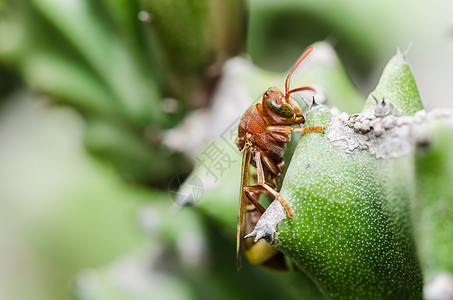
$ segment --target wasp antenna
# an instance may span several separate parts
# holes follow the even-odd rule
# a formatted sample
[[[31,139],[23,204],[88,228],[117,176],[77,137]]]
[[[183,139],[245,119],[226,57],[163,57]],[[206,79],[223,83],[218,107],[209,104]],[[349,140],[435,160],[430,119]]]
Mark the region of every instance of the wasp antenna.
[[[316,90],[314,88],[307,86],[303,87],[301,87],[293,89],[287,92],[285,96],[286,101],[290,100],[289,99],[290,94],[297,92],[304,91],[309,90],[307,91],[311,91],[315,93],[316,93]]]
[[[285,84],[285,94],[286,92],[285,99],[288,100],[289,98],[289,91],[291,78],[293,74],[298,67],[301,63],[313,50],[313,49],[314,48],[310,47],[302,54],[293,66],[287,76]]]

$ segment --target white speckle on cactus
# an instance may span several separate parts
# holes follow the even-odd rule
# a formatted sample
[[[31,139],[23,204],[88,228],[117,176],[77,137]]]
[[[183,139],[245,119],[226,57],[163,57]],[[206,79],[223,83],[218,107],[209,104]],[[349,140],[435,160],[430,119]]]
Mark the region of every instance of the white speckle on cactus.
[[[423,110],[418,112],[412,116],[402,116],[397,108],[386,102],[377,102],[376,109],[368,109],[359,114],[352,115],[348,117],[345,113],[338,115],[334,120],[327,136],[330,140],[336,149],[341,150],[349,154],[353,154],[357,150],[367,150],[377,158],[382,158],[399,157],[407,154],[412,150],[419,140],[424,124],[428,121],[442,118],[453,119],[453,112],[449,110],[435,110],[427,113]]]

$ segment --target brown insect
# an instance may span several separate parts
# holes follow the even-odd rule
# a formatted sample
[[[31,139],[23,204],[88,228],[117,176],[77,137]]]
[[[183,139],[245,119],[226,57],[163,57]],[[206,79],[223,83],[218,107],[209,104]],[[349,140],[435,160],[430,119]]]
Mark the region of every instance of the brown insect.
[[[324,126],[314,126],[306,128],[294,128],[289,126],[304,124],[305,120],[300,108],[296,102],[289,96],[293,93],[306,90],[316,92],[313,88],[307,86],[290,89],[290,83],[292,75],[304,59],[312,52],[313,48],[309,48],[298,59],[290,71],[286,79],[284,92],[279,88],[269,88],[263,95],[262,102],[251,106],[243,115],[239,124],[236,144],[243,154],[242,163],[241,188],[238,218],[237,237],[237,268],[241,268],[241,250],[245,248],[245,253],[250,262],[275,269],[286,269],[282,253],[262,240],[255,243],[252,239],[243,239],[246,231],[250,232],[265,209],[258,201],[260,194],[271,194],[283,205],[289,218],[295,216],[288,204],[276,190],[280,185],[281,175],[284,169],[284,161],[283,156],[286,145],[291,139],[291,132],[299,132],[303,133],[314,132],[324,132]],[[251,163],[257,170],[257,185],[249,185],[249,167]]]

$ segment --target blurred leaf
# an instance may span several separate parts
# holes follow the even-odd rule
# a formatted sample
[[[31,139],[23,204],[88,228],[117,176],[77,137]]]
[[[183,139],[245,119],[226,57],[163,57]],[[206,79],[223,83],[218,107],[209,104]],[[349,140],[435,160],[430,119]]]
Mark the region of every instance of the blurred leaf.
[[[166,186],[174,174],[185,171],[189,166],[179,154],[171,153],[161,145],[160,135],[163,127],[173,126],[184,113],[180,110],[169,115],[165,110],[155,79],[159,76],[150,66],[152,53],[145,53],[140,43],[145,43],[143,33],[138,28],[142,26],[137,19],[139,8],[136,2],[122,2],[124,10],[118,8],[118,4],[106,0],[106,11],[101,4],[88,1],[51,2],[54,0],[37,0],[31,2],[19,1],[10,6],[5,14],[6,18],[0,21],[0,41],[6,42],[5,46],[0,46],[0,57],[8,64],[18,69],[26,82],[33,88],[52,97],[54,102],[67,103],[77,108],[94,124],[104,123],[104,126],[90,126],[87,138],[89,149],[98,155],[111,160],[124,176],[133,181],[158,186]],[[116,24],[118,32],[112,30],[112,23]]]
[[[246,20],[245,5],[243,0],[222,1],[218,0],[181,1],[177,0],[142,0],[152,17],[152,27],[153,39],[158,45],[164,65],[167,88],[170,96],[182,99],[190,106],[205,106],[209,100],[215,83],[220,75],[223,64],[227,59],[236,55],[241,51],[245,36],[245,24]]]
[[[152,199],[157,196],[153,193],[126,186],[112,169],[87,156],[83,147],[82,136],[83,125],[81,117],[68,108],[49,108],[44,101],[22,95],[11,100],[2,106],[0,121],[0,161],[2,168],[0,172],[0,206],[2,227],[0,248],[9,250],[3,252],[0,285],[9,287],[1,292],[12,292],[4,299],[25,299],[13,295],[34,295],[30,299],[65,299],[69,294],[68,283],[81,269],[98,266],[108,263],[122,253],[130,250],[143,242],[144,236],[136,225],[136,210],[148,199]],[[8,267],[3,262],[19,262]]]
[[[149,122],[159,123],[165,120],[161,105],[159,104],[160,98],[158,91],[146,70],[142,68],[143,64],[131,56],[118,38],[97,15],[93,5],[89,0],[77,1],[73,0],[64,2],[52,0],[33,0],[33,5],[67,38],[68,42],[84,56],[97,73],[109,86],[116,95],[126,113],[134,120],[142,124]]]
[[[23,66],[23,74],[25,79],[30,83],[32,87],[38,90],[70,104],[86,113],[107,117],[113,119],[120,119],[121,115],[116,104],[109,95],[110,91],[100,82],[98,78],[75,62],[57,53],[52,53],[48,51],[42,52],[37,51],[27,57]]]
[[[153,69],[147,56],[142,54],[137,38],[117,34],[113,29],[102,7],[89,1],[71,1],[36,0],[29,2],[20,0],[9,7],[0,23],[0,40],[5,46],[0,48],[0,55],[6,63],[16,65],[31,74],[39,74],[40,70],[34,70],[35,65],[27,64],[36,61],[36,57],[48,57],[56,55],[59,62],[66,62],[57,69],[55,63],[51,64],[53,72],[48,73],[54,78],[47,78],[47,82],[56,81],[71,81],[74,75],[76,82],[81,82],[78,73],[89,74],[95,85],[105,89],[105,95],[101,97],[98,93],[90,94],[90,88],[83,96],[87,105],[90,101],[100,101],[99,98],[109,98],[112,107],[133,125],[143,126],[151,123],[161,126],[168,125],[169,117],[162,107],[160,93],[155,80],[158,76]],[[81,101],[80,90],[76,92],[57,90],[55,95],[66,101]],[[37,88],[41,88],[35,77],[31,77],[29,83]],[[81,70],[73,75],[74,66]],[[45,86],[45,92],[55,92]],[[132,22],[136,22],[137,15],[133,17]]]
[[[138,15],[140,11],[138,2],[134,0],[103,0],[99,2],[101,7],[106,11],[108,16],[112,21],[115,27],[115,32],[120,32],[123,39],[130,42],[132,44],[139,45],[143,45],[143,40],[144,36],[142,35],[143,31]]]
[[[187,172],[190,168],[190,163],[180,154],[172,151],[160,145],[145,141],[153,138],[145,138],[146,131],[139,135],[133,130],[122,124],[113,123],[99,118],[90,118],[87,124],[87,128],[85,142],[88,149],[97,156],[102,159],[106,159],[112,162],[122,176],[129,181],[150,185],[156,187],[167,188],[170,180],[178,173]],[[151,136],[159,133],[150,132]]]
[[[300,50],[317,41],[325,40],[333,44],[343,60],[347,58],[348,66],[352,66],[363,75],[370,70],[377,57],[379,45],[387,37],[382,35],[385,29],[376,27],[373,22],[361,22],[367,10],[354,1],[343,1],[341,4],[335,1],[288,0],[280,1],[256,0],[250,2],[250,23],[248,29],[247,49],[254,62],[262,68],[274,71],[282,71],[289,68],[300,54]]]

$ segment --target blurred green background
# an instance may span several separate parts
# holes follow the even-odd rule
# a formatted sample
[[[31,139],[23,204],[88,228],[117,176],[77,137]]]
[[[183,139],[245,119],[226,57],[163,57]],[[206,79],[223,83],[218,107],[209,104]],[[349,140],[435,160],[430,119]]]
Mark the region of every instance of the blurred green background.
[[[404,50],[411,45],[408,57],[426,108],[451,107],[453,68],[453,25],[451,1],[344,1],[197,0],[0,0],[0,299],[209,299],[254,298],[269,299],[283,293],[288,298],[299,298],[302,289],[307,299],[321,296],[300,271],[297,275],[276,274],[249,265],[240,273],[236,273],[233,228],[226,228],[199,211],[175,206],[170,193],[175,177],[184,178],[192,169],[200,149],[230,125],[240,111],[254,101],[269,80],[281,86],[286,72],[306,47],[317,41],[327,41],[334,47],[347,72],[363,96],[372,90],[385,63],[398,47]],[[228,81],[253,65],[257,78],[242,82],[256,92],[243,99],[228,90]],[[239,55],[243,64],[225,77],[224,64]],[[231,198],[231,206],[237,206],[237,199],[227,192],[218,198]],[[202,119],[206,123],[192,123],[193,119]],[[259,291],[248,287],[259,283]]]

